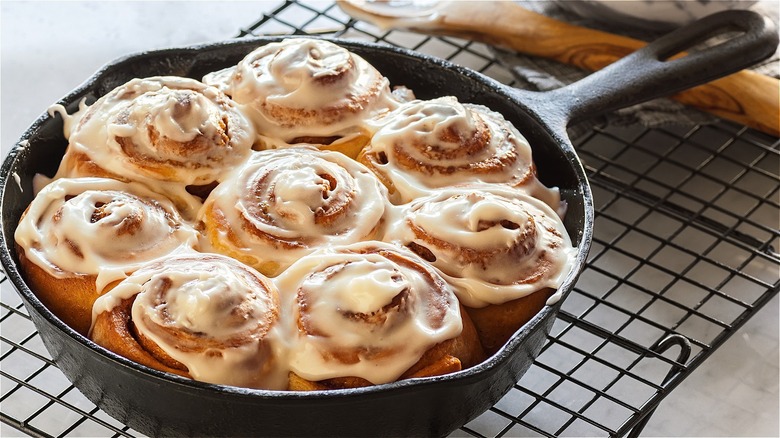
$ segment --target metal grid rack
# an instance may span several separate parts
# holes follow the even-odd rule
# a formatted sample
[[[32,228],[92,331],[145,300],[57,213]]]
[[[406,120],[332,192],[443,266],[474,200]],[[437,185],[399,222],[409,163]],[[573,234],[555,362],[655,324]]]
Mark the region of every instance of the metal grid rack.
[[[595,237],[586,270],[565,304],[546,345],[529,371],[498,404],[453,434],[457,436],[517,436],[521,435],[636,436],[661,400],[780,290],[777,219],[780,215],[780,143],[777,139],[725,121],[684,128],[654,129],[610,126],[594,128],[575,142],[593,187],[596,205]],[[0,362],[3,387],[1,421],[33,436],[135,436],[140,435],[106,415],[83,397],[56,368],[13,288],[0,270]],[[486,46],[454,38],[437,38],[399,31],[383,32],[368,24],[352,20],[331,3],[286,1],[241,32],[239,36],[269,34],[325,34],[337,37],[381,41],[448,59],[512,85],[512,73],[497,63]]]

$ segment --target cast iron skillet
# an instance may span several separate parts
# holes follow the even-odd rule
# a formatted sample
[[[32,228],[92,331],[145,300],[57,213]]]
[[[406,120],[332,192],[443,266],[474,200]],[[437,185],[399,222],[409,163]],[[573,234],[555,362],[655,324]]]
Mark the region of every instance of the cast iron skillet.
[[[197,382],[144,367],[101,348],[62,323],[45,308],[29,288],[19,270],[13,235],[21,213],[32,199],[32,178],[37,172],[52,176],[65,149],[61,119],[44,114],[25,132],[4,163],[0,174],[1,212],[0,257],[7,274],[21,296],[45,344],[58,366],[83,394],[116,419],[148,435],[295,435],[356,435],[429,436],[444,435],[471,420],[497,402],[530,366],[551,328],[561,303],[545,307],[534,319],[521,328],[503,348],[481,365],[447,376],[409,380],[367,388],[300,393],[243,389]],[[778,36],[771,23],[757,14],[741,11],[716,14],[665,37],[625,59],[569,87],[542,93],[514,90],[470,70],[411,51],[362,42],[336,41],[367,59],[389,78],[392,84],[410,86],[421,99],[453,94],[464,102],[480,103],[502,113],[530,140],[541,181],[559,188],[569,208],[564,221],[578,252],[575,268],[560,287],[565,298],[583,268],[592,237],[593,211],[590,189],[582,166],[565,132],[570,122],[696,85],[747,67],[774,53]],[[178,75],[200,79],[204,73],[235,64],[250,50],[280,38],[255,38],[136,54],[109,64],[59,102],[72,112],[83,98],[90,102],[134,77]],[[740,34],[722,45],[672,61],[661,61],[707,38],[734,30]]]

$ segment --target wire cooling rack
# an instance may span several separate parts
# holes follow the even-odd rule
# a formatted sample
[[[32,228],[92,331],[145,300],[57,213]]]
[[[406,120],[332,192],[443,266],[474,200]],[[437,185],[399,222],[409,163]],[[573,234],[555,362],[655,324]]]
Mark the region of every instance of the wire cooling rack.
[[[608,436],[637,436],[660,401],[780,290],[777,219],[780,215],[780,146],[778,139],[722,120],[712,124],[670,129],[651,129],[635,126],[594,128],[575,142],[593,188],[596,206],[595,237],[587,266],[573,292],[569,296],[537,361],[508,394],[488,411],[452,434],[456,436],[490,437],[531,435]],[[2,384],[0,420],[32,436],[135,436],[140,435],[99,410],[73,387],[55,366],[6,275],[0,271],[0,377]],[[318,34],[383,42],[438,56],[481,72],[507,84],[513,84],[512,74],[498,63],[485,45],[452,38],[437,38],[399,31],[384,32],[366,23],[353,21],[330,2],[286,2],[271,10],[237,36],[272,34]]]

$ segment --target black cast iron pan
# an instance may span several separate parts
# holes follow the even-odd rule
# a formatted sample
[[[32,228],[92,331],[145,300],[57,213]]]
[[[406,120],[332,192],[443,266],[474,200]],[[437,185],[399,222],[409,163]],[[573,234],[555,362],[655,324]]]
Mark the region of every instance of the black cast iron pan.
[[[530,366],[551,328],[561,303],[545,307],[535,318],[520,329],[504,347],[484,363],[464,371],[441,377],[408,380],[369,388],[301,393],[244,389],[197,382],[144,367],[105,350],[69,328],[44,307],[28,287],[18,267],[13,235],[21,213],[33,197],[32,180],[36,172],[52,176],[66,147],[60,119],[44,114],[24,133],[3,164],[0,175],[1,211],[0,257],[8,276],[18,291],[55,362],[80,391],[103,410],[134,429],[150,435],[285,436],[355,435],[442,436],[471,420],[497,402]],[[480,103],[500,112],[530,140],[541,180],[548,186],[558,186],[568,206],[565,223],[578,252],[576,265],[561,287],[565,299],[583,268],[592,237],[593,211],[591,194],[584,170],[565,132],[569,122],[687,88],[742,69],[769,56],[776,49],[778,36],[772,25],[759,15],[739,10],[713,15],[665,37],[625,59],[571,86],[549,92],[537,93],[512,89],[474,72],[451,63],[406,50],[362,42],[335,41],[367,59],[390,79],[391,84],[411,87],[421,99],[453,94],[464,102]],[[280,38],[253,38],[136,54],[109,64],[59,102],[72,112],[83,98],[90,102],[136,76],[179,75],[199,79],[207,72],[236,64],[247,52]],[[706,39],[733,31],[737,34],[721,45],[672,61],[663,60]]]

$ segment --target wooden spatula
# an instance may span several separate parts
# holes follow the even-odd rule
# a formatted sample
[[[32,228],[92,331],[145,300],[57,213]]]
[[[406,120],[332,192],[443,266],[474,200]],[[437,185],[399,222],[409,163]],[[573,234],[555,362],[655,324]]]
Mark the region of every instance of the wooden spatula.
[[[591,71],[598,70],[643,46],[645,42],[631,38],[565,23],[528,10],[510,1],[485,2],[471,1],[400,0],[342,0],[337,3],[349,15],[357,19],[369,22],[383,29],[403,29],[431,35],[453,36],[511,49],[525,54],[552,59]],[[671,98],[717,116],[737,122],[775,136],[780,136],[780,81],[748,70],[743,71],[679,93]]]

